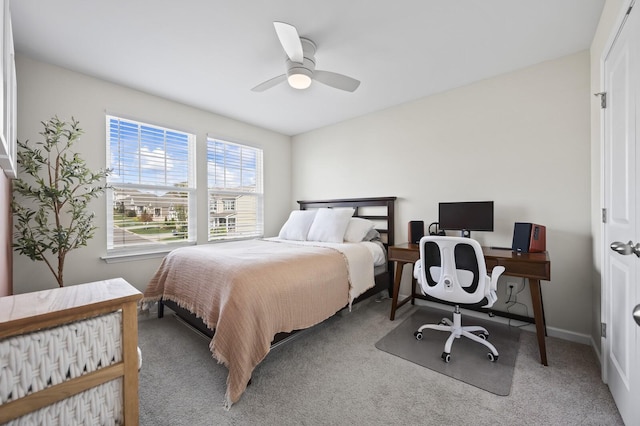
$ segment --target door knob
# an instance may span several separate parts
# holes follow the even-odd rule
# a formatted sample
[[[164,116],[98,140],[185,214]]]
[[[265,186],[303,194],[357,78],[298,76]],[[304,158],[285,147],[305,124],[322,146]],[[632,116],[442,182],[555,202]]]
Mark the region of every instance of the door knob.
[[[632,241],[627,242],[629,243],[624,243],[616,241],[616,242],[611,243],[610,248],[614,251],[622,255],[627,255],[634,254],[640,258],[640,243],[634,245]]]
[[[638,305],[636,305],[633,312],[633,316],[636,323],[640,326],[640,304]]]

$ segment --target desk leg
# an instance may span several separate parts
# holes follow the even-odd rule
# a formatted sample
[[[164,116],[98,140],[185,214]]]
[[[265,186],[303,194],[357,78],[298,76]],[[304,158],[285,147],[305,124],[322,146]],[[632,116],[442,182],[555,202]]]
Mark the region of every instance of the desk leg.
[[[412,273],[412,281],[411,300],[411,304],[414,305],[415,305],[416,286],[417,281],[415,277],[414,278]]]
[[[542,298],[540,286],[540,281],[537,279],[529,279],[529,283],[532,300],[536,330],[541,361],[542,365],[548,366],[546,353],[545,332],[546,331],[544,314],[542,304]]]
[[[395,312],[398,306],[398,298],[401,281],[402,275],[403,270],[406,263],[404,262],[397,261],[395,267],[395,275],[393,291],[391,312],[390,316],[390,320],[393,321],[395,317]]]

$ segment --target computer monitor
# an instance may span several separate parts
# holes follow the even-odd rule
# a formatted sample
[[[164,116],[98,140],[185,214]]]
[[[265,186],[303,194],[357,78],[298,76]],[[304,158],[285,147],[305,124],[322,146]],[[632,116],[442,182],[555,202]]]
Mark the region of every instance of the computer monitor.
[[[440,230],[460,230],[462,236],[470,237],[470,231],[494,231],[494,201],[483,201],[481,202],[445,202],[439,203],[439,214],[438,225]]]

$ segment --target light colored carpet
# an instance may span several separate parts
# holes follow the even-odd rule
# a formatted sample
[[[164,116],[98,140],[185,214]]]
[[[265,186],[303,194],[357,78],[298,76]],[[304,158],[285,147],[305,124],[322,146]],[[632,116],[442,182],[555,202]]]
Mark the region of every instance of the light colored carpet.
[[[255,370],[252,383],[237,404],[227,411],[222,407],[227,370],[212,358],[206,341],[170,316],[161,319],[141,317],[139,324],[139,342],[144,363],[140,374],[140,421],[142,425],[410,425],[440,425],[463,424],[488,425],[622,425],[621,419],[606,385],[600,380],[600,368],[591,347],[552,338],[547,338],[548,368],[540,364],[535,334],[522,331],[510,396],[498,396],[378,350],[374,344],[413,312],[414,306],[399,309],[395,321],[389,321],[390,299],[377,303],[371,300],[348,314],[335,316],[288,343],[275,348]]]
[[[520,328],[462,315],[462,325],[483,326],[489,333],[489,341],[496,347],[500,358],[495,362],[491,362],[486,355],[491,351],[483,345],[464,337],[454,340],[451,350],[451,362],[445,363],[441,358],[445,343],[451,333],[436,330],[424,329],[422,341],[415,340],[414,333],[422,324],[438,324],[442,318],[452,319],[453,307],[449,311],[423,307],[417,309],[407,318],[375,344],[377,348],[396,356],[495,394],[505,396],[510,393],[515,363],[519,345]]]

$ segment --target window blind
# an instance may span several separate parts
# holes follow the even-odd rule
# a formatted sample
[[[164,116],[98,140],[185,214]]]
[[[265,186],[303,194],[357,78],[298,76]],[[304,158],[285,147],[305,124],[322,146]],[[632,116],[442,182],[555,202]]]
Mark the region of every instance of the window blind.
[[[112,172],[107,181],[111,184],[108,223],[107,250],[143,250],[178,242],[194,242],[196,237],[195,228],[195,188],[193,150],[195,136],[187,133],[107,115],[108,165]]]
[[[209,241],[213,240],[261,236],[263,232],[263,154],[261,149],[256,148],[217,139],[209,138],[207,145],[207,159],[209,206]]]

